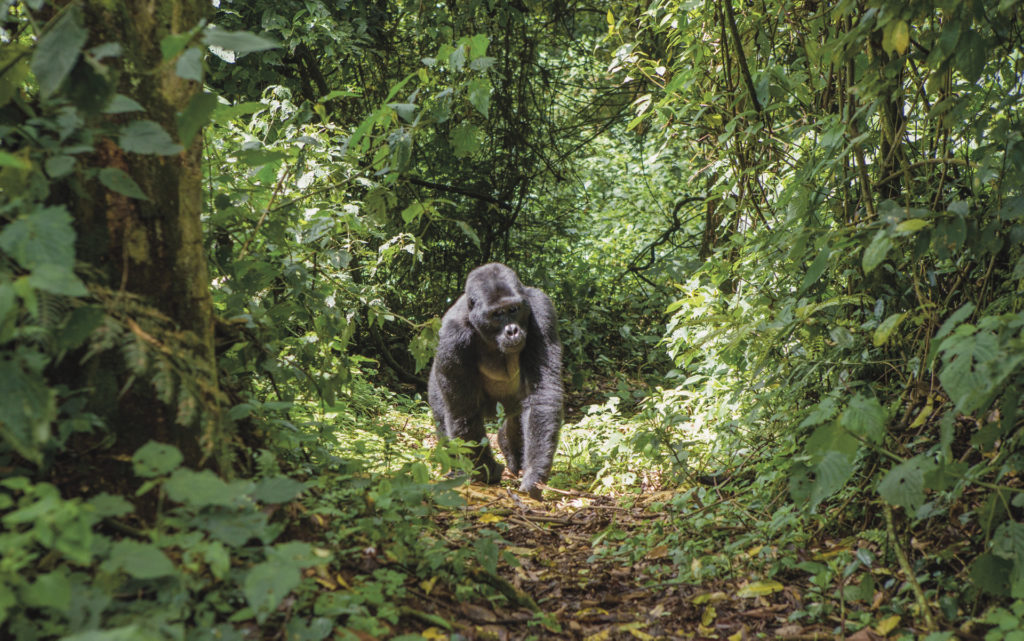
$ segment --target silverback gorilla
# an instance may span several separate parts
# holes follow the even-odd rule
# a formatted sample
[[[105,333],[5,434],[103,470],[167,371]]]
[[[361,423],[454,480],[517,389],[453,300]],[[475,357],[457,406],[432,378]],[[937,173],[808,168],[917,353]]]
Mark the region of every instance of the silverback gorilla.
[[[536,484],[547,480],[557,444],[562,418],[561,346],[557,332],[557,320],[551,300],[539,289],[524,286],[512,269],[500,263],[490,263],[474,269],[467,277],[465,291],[443,317],[438,346],[430,374],[428,394],[440,439],[459,437],[471,443],[475,478],[492,484],[499,483],[503,468],[494,458],[484,430],[484,420],[496,417],[496,403],[502,403],[506,417],[499,433],[499,442],[509,470],[514,474],[523,473],[520,489],[539,499],[540,491]]]

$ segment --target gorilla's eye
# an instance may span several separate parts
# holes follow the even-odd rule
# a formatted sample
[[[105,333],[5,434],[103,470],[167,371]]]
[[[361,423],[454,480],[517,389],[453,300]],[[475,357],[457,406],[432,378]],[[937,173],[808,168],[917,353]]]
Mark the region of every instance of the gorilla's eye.
[[[507,307],[506,313],[510,315],[515,315],[518,311],[519,307],[514,305],[508,308]]]

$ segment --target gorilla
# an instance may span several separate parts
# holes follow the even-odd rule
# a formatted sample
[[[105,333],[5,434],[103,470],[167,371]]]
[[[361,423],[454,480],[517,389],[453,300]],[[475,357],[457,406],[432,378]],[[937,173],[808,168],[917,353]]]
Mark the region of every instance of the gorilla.
[[[523,473],[520,489],[539,499],[540,491],[536,484],[547,480],[557,444],[562,418],[561,345],[557,331],[557,320],[552,302],[541,290],[524,286],[511,268],[499,263],[490,263],[472,270],[466,279],[465,292],[444,315],[429,380],[428,395],[440,440],[458,437],[471,443],[475,479],[494,484],[498,483],[504,468],[494,458],[484,430],[484,420],[496,417],[496,404],[501,403],[506,417],[499,432],[499,442],[509,470],[514,474]]]

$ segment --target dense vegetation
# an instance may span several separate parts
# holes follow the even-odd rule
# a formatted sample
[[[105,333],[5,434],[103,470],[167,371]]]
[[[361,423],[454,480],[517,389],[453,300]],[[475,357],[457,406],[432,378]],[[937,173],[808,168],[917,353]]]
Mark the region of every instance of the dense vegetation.
[[[351,1],[289,0],[5,0],[0,9],[0,637],[20,639],[505,638],[751,638],[755,636],[1020,639],[1024,633],[1024,198],[1024,5],[1017,0],[842,0],[658,0],[652,3]],[[568,417],[545,505],[444,476],[466,466],[458,443],[436,449],[422,392],[442,313],[459,293],[469,268],[501,260],[556,301],[564,347]],[[628,620],[607,614],[632,591],[637,605]]]

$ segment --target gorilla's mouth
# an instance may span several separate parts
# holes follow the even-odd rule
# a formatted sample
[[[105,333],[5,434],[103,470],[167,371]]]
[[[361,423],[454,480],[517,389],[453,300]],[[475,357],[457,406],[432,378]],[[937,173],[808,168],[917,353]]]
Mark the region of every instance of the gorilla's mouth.
[[[497,345],[500,351],[507,354],[512,353],[517,353],[522,350],[526,342],[526,336],[524,332],[520,332],[518,335],[512,338],[502,335],[498,337]]]

